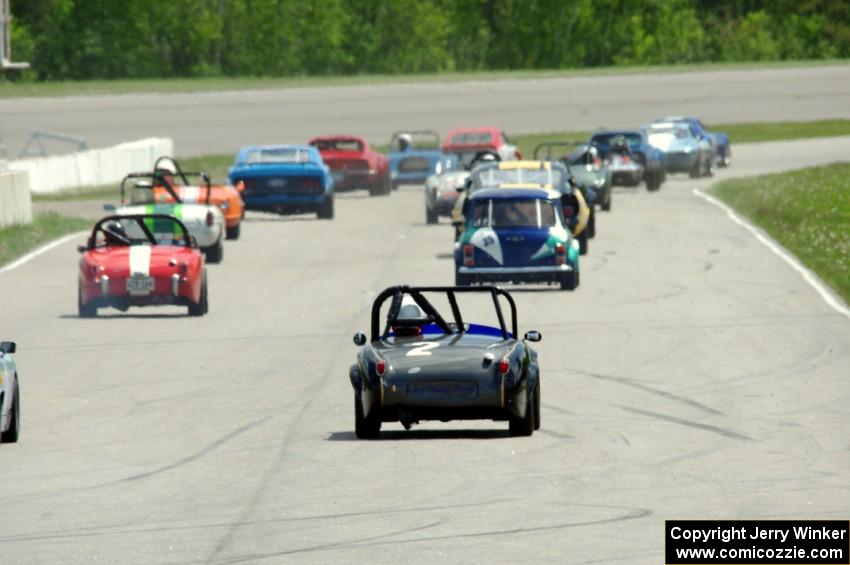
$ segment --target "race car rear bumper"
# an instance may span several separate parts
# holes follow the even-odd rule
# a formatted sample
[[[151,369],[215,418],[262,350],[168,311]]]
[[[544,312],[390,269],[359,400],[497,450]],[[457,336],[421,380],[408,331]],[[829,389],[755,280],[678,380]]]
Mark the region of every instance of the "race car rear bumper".
[[[559,282],[563,274],[574,270],[570,264],[546,266],[505,268],[499,267],[467,267],[463,266],[458,268],[458,273],[470,277],[471,282],[503,282],[524,283],[547,282]]]

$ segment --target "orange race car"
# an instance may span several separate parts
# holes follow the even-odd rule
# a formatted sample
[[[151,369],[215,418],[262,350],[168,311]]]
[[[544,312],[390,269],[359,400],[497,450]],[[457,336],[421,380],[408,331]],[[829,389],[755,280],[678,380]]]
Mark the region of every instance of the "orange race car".
[[[206,173],[200,172],[184,172],[174,158],[166,156],[156,159],[154,170],[167,171],[166,177],[183,203],[198,203],[211,204],[220,208],[225,219],[226,239],[234,240],[239,238],[241,229],[241,222],[244,217],[244,203],[240,193],[233,185],[212,185]],[[154,186],[154,197],[156,202],[169,203],[174,201],[173,197],[164,186]],[[189,178],[196,178],[200,181],[196,184],[191,183]]]

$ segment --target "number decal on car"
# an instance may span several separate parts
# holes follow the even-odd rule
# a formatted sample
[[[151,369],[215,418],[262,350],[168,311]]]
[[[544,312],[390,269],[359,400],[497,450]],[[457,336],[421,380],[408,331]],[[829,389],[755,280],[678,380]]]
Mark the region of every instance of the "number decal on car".
[[[439,343],[435,342],[426,342],[422,343],[411,344],[407,346],[413,348],[405,356],[428,356],[432,355],[431,350],[439,347]]]

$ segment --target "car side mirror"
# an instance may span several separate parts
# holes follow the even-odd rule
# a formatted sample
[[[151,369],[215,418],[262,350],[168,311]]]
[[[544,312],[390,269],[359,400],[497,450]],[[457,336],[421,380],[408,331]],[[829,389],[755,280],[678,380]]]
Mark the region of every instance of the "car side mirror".
[[[542,334],[538,331],[532,330],[525,333],[524,337],[525,341],[538,342],[542,340]]]
[[[79,253],[83,253],[88,250],[87,246],[83,245],[78,245],[77,248],[77,250]]]
[[[4,354],[14,354],[16,350],[16,343],[9,341],[0,342],[0,351]]]
[[[360,346],[366,345],[367,339],[365,334],[361,332],[357,332],[353,337],[353,341],[355,345]]]
[[[104,204],[103,206],[103,210],[107,212],[114,212],[117,210],[116,209],[115,205],[111,204]]]

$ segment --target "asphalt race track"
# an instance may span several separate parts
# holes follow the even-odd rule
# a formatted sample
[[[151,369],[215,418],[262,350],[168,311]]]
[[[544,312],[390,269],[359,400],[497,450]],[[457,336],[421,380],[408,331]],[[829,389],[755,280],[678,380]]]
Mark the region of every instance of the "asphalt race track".
[[[516,288],[521,330],[539,329],[542,376],[542,429],[530,438],[509,438],[506,422],[425,423],[406,433],[399,424],[387,424],[381,441],[359,441],[354,438],[352,393],[346,372],[355,355],[352,333],[367,329],[369,303],[376,292],[392,283],[451,284],[451,227],[425,225],[423,195],[412,189],[375,199],[358,192],[339,198],[334,222],[250,214],[241,240],[227,243],[224,263],[209,267],[210,315],[188,319],[180,308],[138,309],[86,321],[76,318],[76,240],[0,276],[0,336],[19,343],[23,426],[21,443],[0,445],[0,562],[4,563],[606,563],[657,564],[663,561],[663,521],[668,518],[846,518],[850,502],[850,319],[832,310],[796,272],[713,205],[691,193],[712,181],[676,176],[657,193],[622,188],[615,195],[612,213],[599,213],[597,237],[582,261],[582,284],[574,294],[543,286]],[[733,167],[717,173],[719,179],[847,158],[850,137],[735,147]]]
[[[151,136],[170,136],[181,156],[233,152],[240,146],[255,143],[303,142],[318,134],[357,133],[375,142],[388,143],[393,130],[404,128],[429,128],[445,133],[451,127],[486,124],[499,125],[510,134],[636,126],[656,116],[685,113],[696,115],[710,123],[725,123],[850,118],[850,65],[633,75],[567,77],[532,80],[496,80],[410,84],[384,84],[326,88],[297,88],[253,91],[9,99],[0,99],[0,134],[11,156],[17,155],[34,129],[49,129],[85,138],[93,148]],[[61,145],[47,142],[53,150]]]

